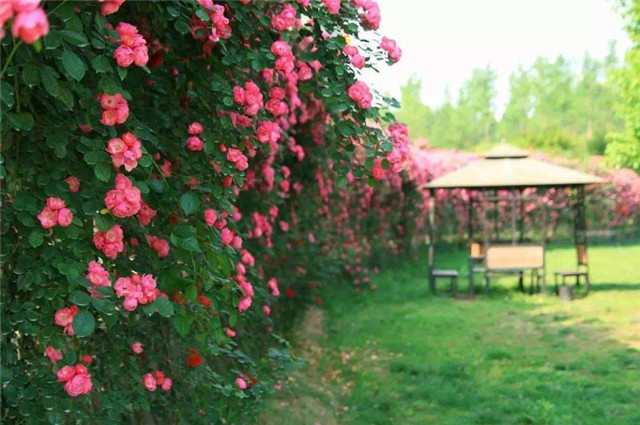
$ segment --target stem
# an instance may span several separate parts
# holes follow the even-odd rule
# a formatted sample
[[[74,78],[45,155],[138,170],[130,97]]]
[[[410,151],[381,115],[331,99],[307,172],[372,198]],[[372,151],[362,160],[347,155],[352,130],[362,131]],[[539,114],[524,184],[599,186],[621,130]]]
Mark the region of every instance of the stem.
[[[14,44],[12,49],[9,55],[6,60],[6,62],[2,69],[0,73],[0,77],[3,77],[13,58],[18,48],[23,44],[22,40],[18,40],[17,44],[14,38]],[[47,15],[48,16],[54,13],[61,7],[69,0],[64,0],[58,5],[50,11]]]
[[[22,41],[21,40],[16,43],[14,39],[14,44],[12,49],[7,58],[5,64],[2,68],[1,72],[0,73],[0,78],[3,77],[13,58],[18,48],[22,45]]]

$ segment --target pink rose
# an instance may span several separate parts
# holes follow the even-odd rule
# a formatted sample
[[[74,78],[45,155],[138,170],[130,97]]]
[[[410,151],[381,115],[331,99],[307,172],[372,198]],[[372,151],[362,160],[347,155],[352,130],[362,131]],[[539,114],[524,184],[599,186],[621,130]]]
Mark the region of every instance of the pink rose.
[[[330,14],[334,14],[334,15],[339,13],[340,6],[341,4],[341,0],[323,0],[323,2]]]
[[[47,207],[44,207],[42,211],[38,215],[37,217],[40,222],[42,227],[46,229],[54,227],[57,224],[58,214],[56,211],[54,211]]]
[[[74,397],[88,393],[92,390],[92,386],[91,375],[82,373],[81,374],[77,374],[70,380],[65,384],[64,389],[70,396]]]
[[[77,306],[73,306],[68,308],[62,308],[57,311],[54,316],[54,323],[59,326],[66,327],[72,325],[75,316],[78,310]]]
[[[108,271],[104,269],[104,267],[95,261],[91,261],[88,266],[86,278],[90,282],[95,286],[111,286],[111,283],[109,279],[109,275]]]
[[[128,311],[133,311],[137,308],[138,304],[138,302],[136,298],[126,298],[123,302],[123,307]]]
[[[114,52],[114,57],[118,66],[125,68],[131,65],[134,61],[134,55],[133,50],[129,47],[124,45],[120,45]]]
[[[144,386],[148,391],[152,392],[156,390],[156,384],[157,386],[156,380],[151,373],[146,373],[143,377],[142,381]]]
[[[33,10],[21,12],[14,18],[12,26],[12,34],[14,38],[21,38],[25,43],[29,44],[33,43],[49,32],[49,24],[46,13],[40,7]]]
[[[224,228],[221,232],[220,236],[223,244],[225,245],[229,245],[233,239],[234,236],[232,231],[227,228]]]
[[[242,377],[238,376],[235,381],[238,388],[242,390],[246,389],[247,387],[248,386],[246,381]]]
[[[75,368],[74,366],[65,366],[63,367],[57,371],[56,376],[57,374],[57,380],[60,382],[67,382],[71,380],[76,373]]]
[[[189,125],[188,129],[188,133],[191,135],[198,135],[203,133],[203,127],[200,123],[196,122],[194,122]]]
[[[233,330],[229,328],[226,328],[225,331],[226,335],[231,338],[235,338],[236,336],[236,332]]]
[[[249,297],[245,297],[241,298],[238,305],[238,309],[240,312],[245,311],[249,309],[252,303],[252,299]]]
[[[143,345],[139,342],[135,342],[131,344],[131,349],[135,354],[139,354],[143,353]]]
[[[73,215],[69,209],[67,208],[63,208],[58,211],[58,213],[57,220],[59,225],[63,227],[67,227],[71,224],[73,219]]]
[[[271,52],[275,55],[279,57],[286,56],[291,56],[292,54],[292,50],[291,46],[284,41],[276,41],[272,44],[271,48]]]
[[[384,170],[381,163],[382,159],[378,158],[374,161],[374,164],[371,171],[372,171],[372,176],[377,180],[382,180],[384,176]]]
[[[187,139],[187,148],[191,151],[201,151],[203,148],[204,144],[202,140],[198,137],[196,136],[192,136]]]
[[[45,356],[47,356],[53,365],[54,364],[58,362],[56,361],[62,360],[63,356],[61,351],[52,346],[47,346],[45,350]]]
[[[208,226],[213,226],[215,223],[217,219],[217,215],[215,210],[211,208],[207,208],[209,209],[205,209],[204,214],[205,221]]]
[[[162,390],[167,391],[168,391],[171,389],[172,385],[172,380],[169,378],[165,378],[164,381],[161,386]]]
[[[268,316],[271,315],[271,310],[269,306],[267,305],[263,305],[262,309],[264,314]]]
[[[61,199],[57,197],[48,197],[46,203],[47,207],[54,211],[61,210],[59,209],[66,207],[65,202]]]
[[[362,109],[367,109],[371,107],[373,99],[368,87],[364,82],[358,81],[348,88],[348,93],[349,97]]]

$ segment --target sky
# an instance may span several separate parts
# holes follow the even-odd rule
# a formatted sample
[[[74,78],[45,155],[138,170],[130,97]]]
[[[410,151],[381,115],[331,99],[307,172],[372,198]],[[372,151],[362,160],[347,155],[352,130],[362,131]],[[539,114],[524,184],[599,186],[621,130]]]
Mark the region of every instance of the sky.
[[[442,104],[448,87],[454,100],[457,92],[464,81],[470,78],[473,69],[490,65],[498,72],[497,84],[496,115],[501,116],[509,96],[508,78],[519,65],[529,67],[539,55],[552,59],[560,54],[579,63],[586,52],[595,57],[602,58],[607,54],[610,40],[615,40],[620,58],[630,45],[623,27],[623,20],[613,9],[611,2],[603,0],[577,1],[540,1],[506,0],[502,1],[458,0],[379,0],[382,18],[380,33],[396,40],[404,52],[400,63],[382,69],[380,74],[370,74],[365,77],[382,93],[389,93],[399,99],[401,85],[413,74],[422,80],[422,101],[432,107]]]

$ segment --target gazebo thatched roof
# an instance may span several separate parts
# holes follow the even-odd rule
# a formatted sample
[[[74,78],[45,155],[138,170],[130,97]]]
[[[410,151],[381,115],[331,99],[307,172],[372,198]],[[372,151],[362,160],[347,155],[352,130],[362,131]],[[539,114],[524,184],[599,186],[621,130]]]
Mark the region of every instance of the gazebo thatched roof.
[[[556,187],[585,185],[603,182],[599,177],[527,157],[527,152],[506,144],[500,144],[487,153],[484,159],[475,161],[464,167],[434,180],[422,187],[428,189],[481,188],[492,188],[490,189],[525,187]]]

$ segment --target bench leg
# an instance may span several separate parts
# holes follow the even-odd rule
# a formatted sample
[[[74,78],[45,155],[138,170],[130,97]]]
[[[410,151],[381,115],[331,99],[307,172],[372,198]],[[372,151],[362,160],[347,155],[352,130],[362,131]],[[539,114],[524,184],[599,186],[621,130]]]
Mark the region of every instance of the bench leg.
[[[436,292],[435,280],[435,276],[430,272],[429,277],[429,282],[430,292],[433,294],[437,293]]]
[[[489,295],[490,281],[490,279],[488,275],[489,274],[485,274],[485,294],[488,295]]]
[[[455,296],[457,293],[458,288],[458,284],[457,280],[458,280],[457,276],[456,276],[452,278],[451,287],[452,285],[452,294]]]
[[[523,277],[523,272],[519,272],[519,279],[518,281],[519,289],[523,294],[525,291]]]
[[[580,286],[580,275],[578,274],[576,274],[576,287],[579,288]]]
[[[555,291],[556,295],[559,295],[558,276],[558,274],[556,273],[554,273],[554,281]]]
[[[468,282],[469,288],[468,286],[469,294],[472,295],[474,294],[474,277],[473,268],[473,264],[470,260],[469,265],[469,273]]]
[[[588,271],[585,275],[585,289],[587,293],[589,292],[590,288],[590,283]]]

